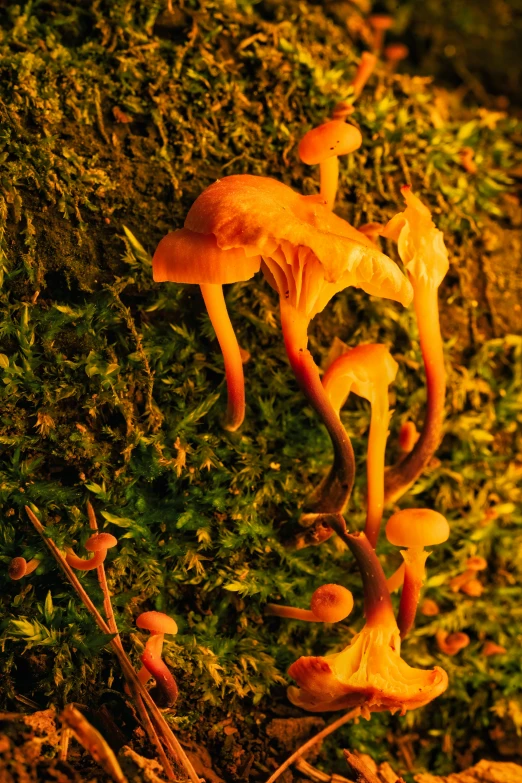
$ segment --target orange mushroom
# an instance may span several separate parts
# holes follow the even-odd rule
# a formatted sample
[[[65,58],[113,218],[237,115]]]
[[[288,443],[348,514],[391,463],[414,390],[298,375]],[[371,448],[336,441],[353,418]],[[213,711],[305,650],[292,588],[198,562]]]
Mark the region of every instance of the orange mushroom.
[[[289,673],[297,682],[299,688],[291,686],[288,690],[288,697],[293,704],[308,711],[319,712],[345,709],[361,705],[371,712],[387,710],[405,712],[428,703],[446,689],[448,680],[446,673],[439,666],[430,671],[411,668],[400,656],[400,634],[394,616],[384,574],[379,560],[364,533],[349,534],[343,531],[341,519],[337,531],[349,546],[359,567],[364,586],[366,624],[342,652],[324,656],[303,656],[290,666]]]
[[[149,631],[151,635],[145,646],[141,659],[143,666],[137,674],[140,680],[144,685],[151,676],[156,680],[156,686],[154,695],[159,707],[172,707],[178,698],[178,686],[172,674],[161,658],[165,634],[176,634],[178,630],[176,622],[166,614],[156,611],[149,611],[140,614],[136,620],[136,624],[138,628]]]
[[[439,544],[444,542],[448,539],[450,532],[448,523],[444,516],[435,511],[427,509],[404,509],[391,516],[386,525],[386,537],[392,545],[408,547],[400,552],[404,560],[404,580],[399,609],[398,624],[402,639],[409,632],[414,622],[421,589],[425,576],[425,562],[430,553],[425,551],[425,547]]]
[[[441,629],[436,634],[436,641],[440,651],[450,656],[453,656],[469,645],[470,639],[468,635],[462,632],[455,632],[451,634]]]
[[[479,580],[474,578],[469,580],[461,587],[461,591],[470,597],[480,597],[484,591],[484,586]]]
[[[383,48],[385,32],[391,28],[393,24],[393,18],[390,16],[382,14],[374,14],[369,17],[368,21],[373,31],[373,47],[375,51],[380,52]]]
[[[8,574],[11,579],[16,581],[32,573],[40,564],[40,560],[33,558],[27,562],[24,557],[15,557],[10,561],[8,568]]]
[[[362,143],[362,135],[356,127],[341,120],[334,119],[308,131],[299,143],[298,152],[300,159],[307,165],[320,165],[320,193],[329,209],[333,209],[337,190],[339,170],[338,156],[349,154],[358,149]]]
[[[458,154],[459,154],[460,162],[465,171],[471,174],[475,174],[477,171],[477,166],[474,160],[474,152],[473,148],[466,146],[461,149]]]
[[[398,42],[397,43],[393,43],[386,46],[383,53],[390,73],[394,72],[401,61],[407,58],[409,54],[409,50],[407,46]]]
[[[371,415],[367,457],[367,511],[365,533],[374,548],[377,542],[384,506],[384,474],[385,452],[389,421],[388,387],[396,377],[398,366],[385,345],[369,344],[355,347],[341,356],[331,364],[323,378],[323,386],[338,416],[351,391],[367,400],[371,403]]]
[[[438,288],[449,267],[448,256],[441,231],[434,226],[430,211],[411,191],[410,185],[400,188],[407,205],[405,211],[392,218],[381,234],[398,242],[399,255],[405,266],[414,291],[414,304],[427,383],[427,411],[421,434],[412,451],[386,472],[385,483],[386,502],[395,501],[409,488],[431,459],[440,441],[443,421],[446,384],[443,349],[439,320],[438,299]]]
[[[85,544],[85,549],[90,552],[94,553],[92,558],[88,559],[83,559],[77,556],[71,548],[66,550],[66,559],[68,564],[75,569],[87,571],[96,569],[105,559],[107,554],[107,550],[117,545],[117,540],[114,536],[108,533],[97,533],[89,537]]]
[[[333,584],[325,584],[316,589],[311,597],[311,609],[302,609],[294,607],[272,604],[267,604],[264,614],[312,622],[335,623],[345,619],[351,613],[353,606],[353,596],[351,592],[341,585]]]
[[[307,329],[312,318],[323,309],[334,294],[350,285],[355,285],[369,293],[394,299],[407,305],[411,295],[411,286],[390,259],[379,252],[369,240],[346,222],[328,210],[320,196],[302,196],[276,180],[248,175],[232,175],[216,182],[200,195],[188,213],[184,228],[168,235],[160,242],[153,259],[154,280],[198,283],[205,288],[205,298],[223,299],[222,284],[248,279],[261,268],[271,286],[279,293],[282,325],[287,354],[298,381],[310,402],[321,417],[332,439],[335,454],[333,471],[320,490],[311,510],[336,511],[344,507],[351,491],[354,470],[353,453],[349,439],[322,386],[318,369],[307,347]],[[234,377],[233,398],[229,398],[230,419],[238,426],[243,413],[238,414],[237,399],[244,399],[242,368]],[[238,344],[232,331],[230,341],[223,344],[226,352]],[[217,316],[214,325],[218,332],[221,326]]]
[[[404,454],[410,453],[415,445],[419,437],[419,434],[414,423],[410,421],[406,421],[401,426],[399,434],[399,447]]]
[[[508,650],[506,648],[488,639],[484,644],[482,651],[482,654],[486,657],[497,655],[505,654]]]
[[[420,610],[423,615],[429,617],[436,616],[440,613],[440,609],[438,605],[434,600],[430,599],[425,599],[421,605]]]
[[[452,592],[457,592],[462,589],[466,584],[472,580],[476,580],[476,576],[478,572],[487,568],[487,561],[482,556],[472,556],[466,560],[466,570],[461,574],[451,579],[449,585]]]
[[[377,63],[377,58],[373,53],[365,52],[361,55],[361,59],[357,69],[355,77],[352,83],[352,87],[354,92],[354,99],[356,99],[360,94],[374,70]]]

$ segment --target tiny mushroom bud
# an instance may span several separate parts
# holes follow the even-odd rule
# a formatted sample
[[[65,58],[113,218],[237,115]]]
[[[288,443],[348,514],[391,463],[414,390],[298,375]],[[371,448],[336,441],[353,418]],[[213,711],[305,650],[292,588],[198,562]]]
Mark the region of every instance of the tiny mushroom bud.
[[[436,634],[436,642],[441,652],[450,656],[454,656],[461,650],[468,646],[470,642],[470,639],[468,635],[462,632],[449,633],[441,629]]]
[[[399,610],[398,624],[403,638],[414,624],[416,610],[425,574],[425,563],[429,554],[423,547],[436,545],[444,542],[448,539],[450,531],[447,520],[440,513],[427,509],[405,509],[394,514],[388,521],[386,527],[386,535],[389,542],[394,545],[409,547],[401,552],[405,562],[404,581]]]
[[[504,654],[508,651],[506,648],[488,639],[484,644],[482,651],[482,654],[487,657]]]
[[[390,15],[377,14],[369,16],[368,21],[373,31],[373,46],[375,51],[380,52],[383,47],[385,32],[391,28],[393,24],[393,19]]]
[[[333,209],[337,189],[339,168],[338,157],[352,153],[362,145],[362,135],[356,127],[341,120],[331,120],[307,132],[299,144],[298,151],[300,159],[307,165],[320,165],[320,193],[326,202],[329,209]]]
[[[178,698],[178,686],[172,674],[161,658],[164,638],[164,634],[176,634],[178,630],[176,622],[166,614],[156,611],[148,611],[139,615],[136,621],[137,628],[150,631],[151,635],[145,646],[145,650],[141,657],[143,667],[138,673],[139,680],[144,684],[148,679],[149,674],[156,680],[155,696],[159,707],[172,707]]]
[[[388,387],[396,377],[398,366],[385,345],[375,344],[356,346],[344,354],[331,364],[323,378],[323,386],[338,415],[351,391],[369,401],[371,405],[371,416],[367,458],[367,512],[365,532],[372,546],[376,547],[384,506],[384,474],[385,452],[389,421]]]
[[[482,556],[471,556],[466,562],[466,570],[461,574],[451,579],[449,584],[450,588],[453,592],[457,592],[463,589],[464,585],[473,580],[477,582],[476,577],[477,572],[487,568],[487,562]],[[476,589],[476,585],[472,590]]]
[[[335,584],[325,584],[315,590],[311,599],[311,606],[310,610],[288,606],[272,604],[267,604],[264,614],[312,622],[335,623],[345,619],[351,613],[353,606],[353,596],[351,592],[342,586]]]
[[[87,571],[96,569],[105,560],[108,549],[113,548],[118,542],[114,536],[108,533],[97,533],[89,537],[85,544],[85,549],[94,553],[92,558],[88,559],[83,559],[77,556],[72,549],[68,549],[66,553],[66,559],[69,565],[73,568]]]
[[[409,454],[412,450],[419,437],[419,434],[414,423],[410,421],[407,421],[401,425],[399,436],[399,447],[404,454]]]
[[[461,592],[462,592],[471,597],[480,597],[484,590],[484,586],[479,580],[474,578],[465,583],[461,588]]]
[[[439,615],[440,611],[438,604],[434,600],[430,599],[425,599],[421,605],[420,610],[423,615],[429,617]]]
[[[460,163],[465,170],[466,171],[471,174],[475,174],[477,171],[477,166],[474,160],[474,152],[473,148],[469,147],[463,147],[459,152]]]
[[[385,47],[384,52],[384,57],[387,62],[389,72],[393,72],[401,61],[407,58],[409,54],[409,50],[406,45],[396,42],[398,43],[392,43]]]
[[[40,563],[39,559],[33,558],[28,562],[22,557],[14,557],[11,561],[8,567],[8,575],[13,580],[18,580],[31,573],[37,568]]]

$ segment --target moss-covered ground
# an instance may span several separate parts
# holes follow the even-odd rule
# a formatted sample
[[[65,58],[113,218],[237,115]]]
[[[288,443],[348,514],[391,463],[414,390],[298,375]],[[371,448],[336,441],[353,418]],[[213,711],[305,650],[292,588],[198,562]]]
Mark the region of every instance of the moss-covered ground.
[[[156,608],[174,615],[181,631],[166,643],[167,659],[181,686],[179,705],[169,718],[182,736],[208,747],[216,772],[227,780],[262,780],[284,754],[267,730],[272,719],[301,715],[285,699],[286,669],[300,654],[338,650],[362,623],[360,583],[350,557],[334,538],[319,547],[292,550],[300,508],[332,460],[327,435],[301,396],[284,355],[275,294],[261,278],[228,288],[225,296],[243,349],[247,350],[247,418],[241,431],[230,435],[220,427],[225,406],[223,361],[196,287],[153,284],[150,257],[162,235],[180,225],[199,192],[218,177],[234,173],[269,175],[309,194],[317,191],[317,171],[298,162],[296,148],[303,131],[323,120],[345,96],[365,41],[360,12],[351,3],[261,2],[160,3],[135,0],[35,0],[22,4],[0,1],[0,351],[0,596],[1,699],[4,710],[25,712],[73,702],[87,706],[92,720],[108,732],[107,711],[126,734],[132,728],[117,662],[25,518],[24,504],[38,510],[59,546],[80,545],[88,537],[85,504],[90,499],[104,528],[120,538],[108,559],[108,576],[124,644],[137,662],[145,638],[133,626],[139,611]],[[521,433],[522,369],[520,243],[521,213],[514,186],[520,174],[521,125],[515,114],[477,103],[477,95],[444,89],[423,75],[390,76],[380,67],[351,115],[364,136],[361,151],[342,162],[339,213],[353,223],[384,222],[402,208],[399,186],[408,181],[431,208],[450,251],[451,269],[440,294],[449,378],[445,435],[437,459],[402,504],[434,506],[451,520],[452,537],[430,557],[426,594],[442,609],[438,617],[423,617],[402,650],[409,663],[427,668],[439,664],[450,673],[450,689],[437,701],[402,718],[382,714],[342,730],[326,747],[317,765],[343,774],[342,746],[365,751],[403,771],[449,772],[482,756],[519,755],[522,726],[522,586]],[[407,418],[421,426],[425,399],[423,371],[413,314],[393,303],[350,289],[337,296],[311,327],[311,351],[323,364],[335,337],[351,345],[374,340],[388,345],[401,367],[394,389],[389,458],[396,456],[398,429]],[[324,582],[341,582],[353,590],[359,610],[346,622],[324,627],[262,617],[267,600],[307,606],[312,591]],[[352,528],[361,527],[368,409],[361,400],[350,402],[342,416],[353,439],[359,470],[348,518]],[[450,590],[449,581],[475,553],[488,559],[483,595],[475,599]],[[455,658],[439,653],[434,636],[439,629],[466,631],[472,643]],[[17,583],[5,572],[11,557],[42,557],[37,573]],[[473,147],[477,173],[464,172],[458,151]],[[481,652],[486,638],[506,647],[507,653],[486,659]],[[381,545],[386,571],[398,564],[397,550]],[[81,578],[93,598],[101,600],[94,575]]]

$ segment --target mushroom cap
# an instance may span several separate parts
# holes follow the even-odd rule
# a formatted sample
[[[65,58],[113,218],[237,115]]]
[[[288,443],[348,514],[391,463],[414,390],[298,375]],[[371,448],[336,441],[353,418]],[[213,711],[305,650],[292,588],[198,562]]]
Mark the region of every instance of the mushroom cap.
[[[398,365],[391,355],[388,349],[383,344],[368,344],[357,346],[343,354],[331,364],[323,378],[323,386],[335,407],[342,407],[350,391],[370,401],[375,397],[376,387],[388,386],[395,379],[398,369]]]
[[[346,588],[340,585],[334,584],[326,584],[319,587],[313,594],[311,600],[311,610],[316,617],[323,622],[336,623],[346,618],[352,610],[354,602],[352,593]]]
[[[398,43],[392,43],[386,46],[383,53],[385,58],[389,61],[398,62],[408,57],[409,53],[409,48],[405,44],[397,42]]]
[[[486,559],[480,556],[472,556],[467,559],[466,564],[466,569],[477,571],[484,570],[487,568],[488,564]]]
[[[449,538],[450,530],[448,522],[442,514],[429,509],[404,509],[391,516],[386,525],[386,537],[392,545],[407,547],[421,547],[437,545],[444,542]]]
[[[8,568],[8,573],[9,577],[13,580],[17,580],[21,579],[25,575],[27,567],[27,563],[24,557],[15,557],[10,561]]]
[[[158,634],[176,634],[178,630],[177,624],[174,619],[161,612],[155,611],[150,611],[140,614],[136,620],[137,627]]]
[[[199,284],[233,282],[247,279],[260,269],[263,258],[263,269],[270,283],[285,297],[288,290],[291,304],[305,311],[310,318],[322,309],[336,292],[352,285],[361,288],[370,294],[393,299],[407,306],[412,298],[411,286],[394,262],[379,251],[371,241],[345,221],[330,211],[321,196],[303,196],[282,183],[270,178],[247,175],[231,175],[212,184],[196,199],[187,216],[184,229],[170,234],[161,241],[152,261],[155,279]]]
[[[305,164],[312,165],[318,164],[330,158],[352,153],[362,145],[362,135],[356,127],[338,119],[334,119],[308,131],[299,143],[298,152],[300,158]]]
[[[85,542],[85,550],[92,552],[99,552],[114,547],[119,541],[111,534],[102,532],[94,534]]]
[[[380,30],[385,31],[391,28],[394,20],[391,16],[382,14],[374,14],[369,17],[368,20],[369,23],[374,30]]]

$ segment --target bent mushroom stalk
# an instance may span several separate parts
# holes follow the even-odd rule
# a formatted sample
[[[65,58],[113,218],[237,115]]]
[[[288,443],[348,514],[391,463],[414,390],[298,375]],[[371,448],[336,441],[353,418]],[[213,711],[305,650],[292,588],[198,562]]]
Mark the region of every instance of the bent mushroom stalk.
[[[354,602],[352,593],[343,586],[335,584],[325,584],[316,589],[311,597],[310,609],[303,609],[285,605],[267,604],[264,614],[311,622],[335,623],[345,619],[352,611]]]
[[[389,416],[388,385],[396,378],[398,366],[385,346],[376,344],[358,346],[345,353],[330,365],[323,379],[323,386],[338,415],[351,391],[368,400],[371,405],[371,416],[367,455],[367,512],[365,532],[374,549],[377,543],[384,506],[384,477],[385,451],[388,432]]]
[[[356,286],[371,294],[393,299],[407,306],[412,296],[410,284],[391,260],[380,252],[370,240],[327,208],[321,196],[302,196],[277,180],[249,175],[232,175],[215,182],[200,195],[189,211],[184,228],[169,234],[160,242],[153,259],[154,280],[217,286],[249,279],[260,269],[279,295],[285,344],[290,362],[301,387],[328,430],[334,449],[334,469],[311,503],[310,511],[339,512],[346,505],[353,481],[353,454],[348,436],[327,397],[320,381],[319,370],[307,348],[307,329],[312,318],[321,311],[335,294],[349,286]],[[236,372],[233,391],[236,400],[242,399],[243,380]],[[236,343],[232,335],[227,345]]]
[[[444,278],[449,267],[448,256],[441,231],[434,226],[430,211],[411,191],[408,185],[400,189],[407,203],[406,210],[392,218],[380,234],[397,241],[399,254],[405,266],[414,291],[414,305],[421,349],[426,374],[427,394],[427,406],[424,424],[420,436],[410,452],[395,465],[387,469],[385,477],[385,502],[394,502],[409,488],[422,472],[431,459],[441,441],[446,387],[443,346],[440,330],[438,300],[438,287]]]

